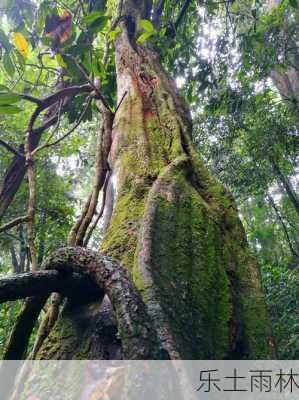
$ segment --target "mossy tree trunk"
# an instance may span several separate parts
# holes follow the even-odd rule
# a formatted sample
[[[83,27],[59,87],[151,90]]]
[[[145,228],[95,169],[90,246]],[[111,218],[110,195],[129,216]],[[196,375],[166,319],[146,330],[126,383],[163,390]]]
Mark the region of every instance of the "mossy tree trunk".
[[[173,81],[162,68],[158,55],[149,44],[143,45],[135,44],[136,33],[134,29],[140,18],[149,18],[147,1],[127,0],[123,6],[123,15],[128,16],[123,23],[123,31],[116,43],[116,56],[118,99],[123,100],[115,116],[113,127],[113,141],[110,156],[110,163],[113,170],[115,189],[114,207],[111,221],[100,250],[117,261],[128,270],[145,303],[153,325],[163,346],[172,358],[198,359],[251,358],[268,358],[274,355],[270,326],[262,292],[258,268],[255,259],[251,256],[235,203],[230,195],[207,171],[192,145],[192,125],[189,108],[179,94]],[[101,341],[99,323],[103,323],[103,311],[99,302],[86,305],[67,305],[40,351],[38,358],[92,358],[109,357],[99,345]]]

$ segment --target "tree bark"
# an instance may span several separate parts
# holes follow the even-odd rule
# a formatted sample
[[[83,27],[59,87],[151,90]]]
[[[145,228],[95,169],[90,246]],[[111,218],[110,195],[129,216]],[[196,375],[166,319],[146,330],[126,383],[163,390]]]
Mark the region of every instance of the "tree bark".
[[[294,34],[292,32],[288,32],[287,26],[284,26],[278,34],[285,38],[286,45],[286,49],[288,46],[292,50],[286,50],[286,54],[287,60],[286,59],[287,68],[285,72],[277,71],[279,70],[274,69],[270,72],[270,76],[274,84],[278,90],[282,98],[290,108],[292,110],[297,114],[299,109],[299,84],[298,55],[298,47],[294,38]],[[268,0],[266,5],[269,11],[271,12],[277,7],[281,4],[281,0]]]
[[[275,215],[283,230],[285,237],[287,243],[291,253],[294,257],[298,257],[299,253],[298,255],[296,251],[294,248],[289,234],[288,229],[280,212],[274,201],[273,197],[268,193],[267,195],[268,201],[273,209],[275,213]]]
[[[122,33],[116,42],[116,57],[118,102],[124,98],[114,118],[110,159],[115,185],[114,207],[110,224],[101,247],[102,252],[110,256],[127,269],[130,277],[138,288],[161,344],[172,359],[270,358],[274,355],[270,324],[263,296],[258,267],[250,252],[236,206],[231,196],[207,171],[192,145],[192,123],[189,109],[179,94],[173,81],[162,68],[157,52],[149,44],[141,45],[136,43],[136,27],[140,19],[149,17],[149,2],[140,1],[137,8],[134,1],[128,0],[123,4],[124,19]],[[60,348],[59,356],[65,358],[60,333],[67,333],[63,314],[38,355],[44,358],[56,358],[50,348]],[[77,310],[68,310],[67,319],[73,325],[78,317]],[[99,307],[86,317],[86,323],[93,325]],[[77,331],[72,330],[72,339],[82,343]],[[79,357],[75,348],[67,357]],[[91,357],[91,352],[86,352],[84,358]]]
[[[97,252],[83,248],[77,247],[67,247],[69,248],[60,249],[50,256],[44,265],[44,269],[54,269],[67,276],[70,274],[77,273],[90,276],[95,282],[102,293],[106,293],[113,307],[122,344],[122,350],[125,358],[130,359],[140,359],[163,358],[168,357],[166,351],[162,349],[144,304],[140,296],[133,285],[127,272],[111,259]],[[59,348],[54,349],[52,345],[53,333],[55,338],[55,328],[43,345],[39,353],[40,358],[47,357],[49,351],[55,354],[55,358],[64,358],[63,353],[59,353]],[[72,308],[76,311],[75,302],[77,299],[71,299],[70,309],[65,312],[70,313],[69,318],[72,316]],[[64,324],[63,316],[58,322],[57,330],[61,330],[59,322]],[[68,332],[69,337],[74,340],[72,333]],[[71,351],[80,351],[83,349],[75,348]],[[104,299],[99,294],[98,299]],[[85,286],[85,292],[89,292]],[[79,300],[79,304],[83,303]]]
[[[13,271],[14,273],[18,273],[20,272],[20,268],[16,253],[15,248],[13,243],[11,243],[10,246],[10,250],[12,263]]]
[[[56,291],[68,296],[69,307],[73,310],[85,303],[89,303],[103,299],[106,293],[113,307],[115,315],[117,328],[122,342],[122,350],[125,357],[129,359],[168,358],[167,352],[162,348],[142,300],[131,281],[127,272],[109,258],[94,251],[79,247],[73,248],[69,247],[60,249],[51,255],[43,265],[44,271],[18,275],[0,280],[0,302],[35,295],[35,303],[39,305],[36,309],[29,306],[31,313],[21,313],[22,323],[18,325],[19,329],[14,331],[7,348],[6,354],[17,354],[21,356],[25,351],[24,347],[29,340],[24,341],[22,336],[19,341],[16,335],[20,333],[21,324],[28,333],[27,325],[31,324],[32,314],[41,309],[51,291]],[[51,348],[51,352],[58,350]],[[39,352],[42,356],[43,350]]]
[[[41,311],[47,300],[48,296],[47,294],[36,297],[31,297],[27,300],[23,306],[21,311],[18,317],[14,328],[10,336],[3,355],[3,360],[20,360],[24,358],[26,352],[29,339],[35,324]]]
[[[38,296],[54,292],[58,292],[71,297],[75,295],[77,299],[86,297],[86,293],[94,298],[100,297],[103,295],[97,286],[87,277],[76,274],[65,276],[56,271],[39,271],[32,273],[26,273],[15,275],[5,278],[0,279],[0,303],[8,301],[12,301],[31,296]]]
[[[278,164],[273,157],[269,157],[272,168],[275,175],[278,181],[282,186],[290,201],[293,205],[297,213],[299,214],[299,200],[297,195],[293,188],[291,183],[288,178],[284,175],[280,168]]]

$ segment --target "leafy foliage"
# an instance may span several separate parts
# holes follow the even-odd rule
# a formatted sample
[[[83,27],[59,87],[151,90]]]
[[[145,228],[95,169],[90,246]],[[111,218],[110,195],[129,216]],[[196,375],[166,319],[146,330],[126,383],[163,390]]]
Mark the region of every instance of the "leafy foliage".
[[[236,198],[252,250],[259,258],[265,287],[281,358],[298,357],[298,322],[296,322],[299,243],[298,237],[299,225],[298,213],[286,187],[287,183],[294,193],[298,176],[298,102],[292,93],[288,99],[270,79],[274,71],[284,78],[291,67],[298,71],[298,3],[294,0],[283,0],[277,7],[269,8],[264,2],[243,0],[236,2],[217,2],[210,0],[203,2],[189,2],[187,11],[182,13],[186,1],[165,0],[161,19],[143,20],[139,21],[137,43],[158,48],[164,65],[175,78],[181,91],[191,105],[194,122],[193,136],[199,151],[212,171],[233,193]],[[114,111],[117,106],[113,45],[122,32],[122,24],[114,25],[117,15],[116,2],[99,0],[76,2],[69,0],[63,2],[44,0],[35,1],[13,0],[4,2],[0,12],[0,138],[17,150],[24,141],[29,121],[35,105],[23,99],[25,94],[42,99],[53,93],[58,85],[66,86],[86,84],[97,78],[109,106]],[[82,123],[71,135],[57,145],[37,154],[36,161],[38,188],[37,198],[36,243],[40,260],[55,248],[64,245],[68,233],[87,195],[93,173],[93,162],[95,154],[95,134],[98,127],[98,111],[93,101],[84,114]],[[82,93],[65,106],[58,125],[43,134],[42,143],[62,137],[79,118],[87,102],[87,95]],[[26,234],[17,227],[0,236],[1,249],[0,253],[1,273],[11,272],[13,248],[20,263],[24,250],[20,244],[27,243]],[[0,307],[0,346],[10,329],[20,308],[20,302]],[[66,12],[72,16],[71,27],[62,41],[44,31],[48,20],[59,21]],[[25,180],[1,223],[24,214],[28,188]],[[0,170],[2,176],[10,164],[13,155],[0,145]],[[28,256],[24,268],[31,263]],[[42,114],[36,124],[43,122]]]
[[[281,266],[265,265],[263,268],[263,278],[267,302],[270,308],[273,322],[274,337],[276,338],[279,358],[286,359],[298,359],[299,353],[299,346],[298,323],[297,313],[298,309],[298,289],[299,285],[298,274],[295,270],[288,270]]]

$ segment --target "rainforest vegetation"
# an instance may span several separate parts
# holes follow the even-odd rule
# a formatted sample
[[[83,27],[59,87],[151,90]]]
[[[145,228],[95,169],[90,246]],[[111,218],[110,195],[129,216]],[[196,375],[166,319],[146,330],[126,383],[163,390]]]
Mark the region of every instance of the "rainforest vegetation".
[[[299,0],[0,0],[0,358],[9,359],[113,358],[258,359],[272,358],[295,359],[299,357],[298,280],[299,230],[298,161],[299,62],[298,47]]]

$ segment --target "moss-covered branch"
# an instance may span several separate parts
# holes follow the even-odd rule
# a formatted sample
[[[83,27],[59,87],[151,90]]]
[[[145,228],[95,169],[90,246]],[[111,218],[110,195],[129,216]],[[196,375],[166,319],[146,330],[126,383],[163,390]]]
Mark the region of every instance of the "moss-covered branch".
[[[32,296],[37,296],[58,292],[70,297],[80,297],[87,293],[93,293],[95,298],[96,297],[102,296],[102,293],[92,280],[88,277],[77,274],[63,275],[57,271],[40,271],[32,273],[27,273],[15,275],[0,279],[0,303],[7,301],[11,301]]]
[[[84,248],[76,247],[69,247],[56,250],[46,261],[44,265],[45,269],[54,269],[67,276],[74,273],[86,274],[93,278],[100,289],[104,291],[108,296],[115,312],[119,334],[121,339],[124,358],[129,359],[156,359],[168,357],[166,353],[161,347],[159,342],[151,320],[147,312],[144,304],[139,294],[133,284],[127,271],[109,257],[105,256],[98,252]]]
[[[78,304],[97,299],[101,300],[107,294],[114,309],[124,357],[130,359],[156,359],[167,357],[167,353],[162,349],[151,320],[147,313],[145,306],[130,278],[128,272],[110,258],[98,252],[78,247],[68,247],[57,250],[46,260],[43,266],[43,271],[19,275],[0,280],[0,301],[13,300],[24,297],[36,295],[35,299],[39,299],[53,291],[61,293],[69,297],[70,301]],[[28,341],[15,353],[21,357],[25,350]],[[9,346],[11,352],[15,354],[14,346]],[[14,336],[13,343],[18,343],[18,339]]]

